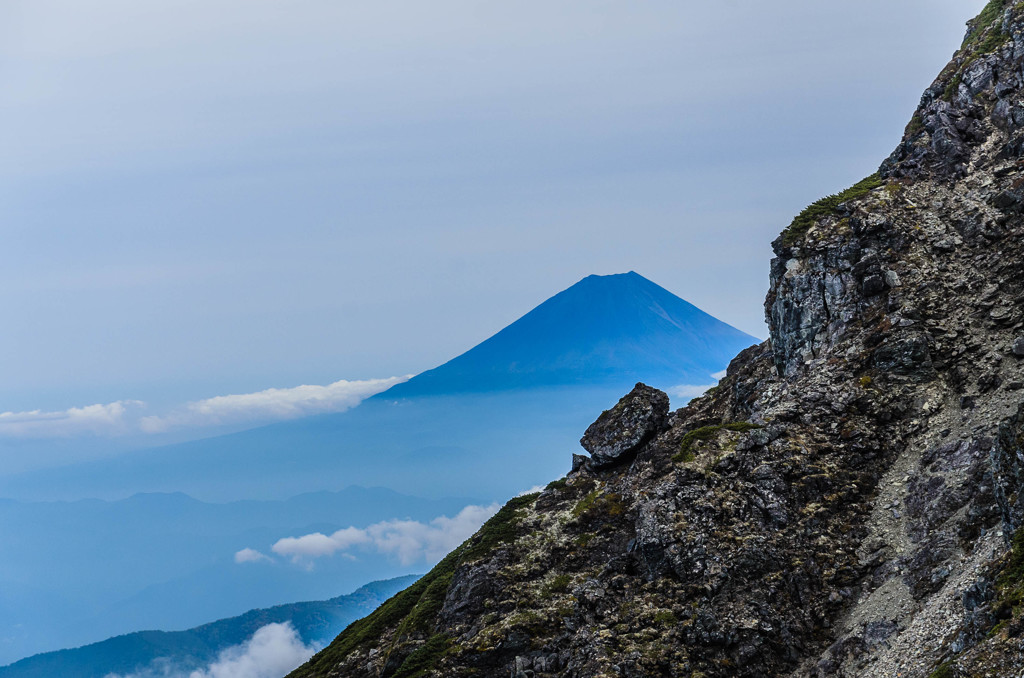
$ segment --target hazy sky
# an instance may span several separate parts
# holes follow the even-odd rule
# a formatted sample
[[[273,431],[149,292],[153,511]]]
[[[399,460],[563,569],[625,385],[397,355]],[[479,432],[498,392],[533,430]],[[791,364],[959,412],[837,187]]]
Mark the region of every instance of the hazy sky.
[[[0,310],[0,412],[66,408],[122,400],[172,403],[268,389],[405,375],[427,369],[463,351],[586,274],[635,270],[746,332],[764,336],[762,309],[772,239],[806,203],[869,175],[897,143],[922,91],[945,64],[985,0],[734,1],[471,1],[221,0],[5,0],[0,3]]]

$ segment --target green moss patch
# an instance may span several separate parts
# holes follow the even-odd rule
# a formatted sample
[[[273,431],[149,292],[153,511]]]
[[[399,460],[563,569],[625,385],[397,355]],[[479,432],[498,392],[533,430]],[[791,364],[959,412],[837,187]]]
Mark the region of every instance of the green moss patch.
[[[558,594],[567,592],[570,586],[572,579],[570,575],[565,573],[555,576],[545,587],[546,594]]]
[[[547,491],[559,491],[567,487],[568,481],[566,478],[562,478],[551,482],[546,485],[545,490]]]
[[[961,51],[973,55],[989,53],[993,51],[1009,38],[1009,35],[1003,33],[1001,22],[1004,11],[1011,4],[1011,0],[990,0],[977,17],[970,22],[971,29],[965,38],[961,46]]]
[[[978,16],[969,23],[970,29],[964,40],[958,53],[959,62],[944,89],[942,97],[945,101],[951,101],[957,95],[965,71],[979,58],[997,50],[1011,38],[1010,34],[1003,32],[1001,20],[1004,12],[1011,4],[1011,0],[990,0]],[[1020,8],[1022,4],[1018,2],[1015,7]]]
[[[1014,533],[1011,543],[1011,552],[1007,561],[996,581],[996,599],[993,605],[993,611],[996,617],[1003,620],[992,630],[993,634],[997,633],[1005,626],[1005,622],[1024,613],[1024,526]]]
[[[782,244],[787,247],[797,244],[820,219],[835,214],[837,209],[840,204],[863,197],[873,190],[882,186],[884,182],[876,172],[853,186],[837,194],[827,196],[811,204],[795,217],[791,223],[782,234]]]
[[[575,518],[583,520],[606,516],[611,517],[622,515],[627,508],[620,495],[613,493],[602,494],[599,490],[594,490],[579,501],[571,513]]]
[[[689,463],[696,459],[693,449],[694,445],[699,441],[711,440],[724,430],[738,432],[744,432],[762,427],[749,422],[732,422],[726,424],[705,426],[689,431],[682,439],[679,452],[672,457],[672,461],[679,463]]]
[[[422,678],[428,675],[431,670],[436,667],[440,660],[447,652],[451,646],[451,640],[444,634],[434,634],[425,643],[411,653],[403,662],[393,676],[393,678]]]

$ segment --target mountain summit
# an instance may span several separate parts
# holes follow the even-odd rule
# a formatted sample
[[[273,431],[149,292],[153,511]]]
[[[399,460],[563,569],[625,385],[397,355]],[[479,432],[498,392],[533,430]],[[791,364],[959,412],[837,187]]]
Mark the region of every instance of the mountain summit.
[[[438,367],[425,372],[377,397],[388,398],[509,390],[544,386],[630,384],[641,380],[665,387],[683,384],[707,384],[714,381],[710,374],[720,371],[738,351],[756,343],[756,339],[719,320],[633,271],[622,274],[589,276],[544,302],[479,345]]]

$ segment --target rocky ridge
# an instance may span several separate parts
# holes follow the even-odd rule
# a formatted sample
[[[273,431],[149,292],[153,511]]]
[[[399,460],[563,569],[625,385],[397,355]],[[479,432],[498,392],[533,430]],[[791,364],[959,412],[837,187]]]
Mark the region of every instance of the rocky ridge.
[[[808,208],[775,242],[766,309],[771,339],[738,355],[718,387],[681,410],[660,417],[660,394],[640,386],[594,424],[587,447],[620,453],[575,463],[573,472],[537,494],[517,498],[423,579],[353,626],[293,675],[400,678],[435,676],[606,677],[816,676],[941,678],[1024,675],[1024,340],[1024,3],[993,0],[970,26],[963,46],[925,94],[899,145],[874,177]]]

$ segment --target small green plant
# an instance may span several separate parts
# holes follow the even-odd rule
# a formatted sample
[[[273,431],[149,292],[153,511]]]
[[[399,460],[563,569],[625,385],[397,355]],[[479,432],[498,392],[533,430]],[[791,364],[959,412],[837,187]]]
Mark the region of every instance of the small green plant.
[[[853,186],[837,194],[827,196],[813,203],[806,208],[796,217],[782,234],[782,241],[785,246],[792,246],[799,242],[814,225],[818,221],[827,216],[833,215],[840,204],[863,197],[873,190],[882,186],[884,182],[876,172]]]
[[[699,441],[711,440],[723,430],[738,432],[744,432],[762,427],[749,422],[732,422],[726,424],[705,426],[689,431],[682,439],[679,452],[672,457],[672,461],[679,463],[688,463],[694,461],[696,457],[693,451],[694,445]]]
[[[555,480],[547,484],[545,490],[550,491],[559,491],[567,487],[569,481],[565,478],[560,478],[562,479]]]
[[[678,621],[674,613],[670,610],[661,610],[654,614],[653,620],[656,624],[667,627],[674,626]]]
[[[944,89],[942,97],[944,101],[951,102],[958,92],[963,76],[962,70],[956,73],[949,81]],[[965,69],[973,60],[973,59],[964,64]]]
[[[566,574],[559,574],[545,587],[548,594],[553,594],[564,593],[568,590],[572,580],[570,575]]]
[[[594,490],[587,495],[574,507],[572,514],[575,518],[584,520],[600,516],[618,516],[623,514],[627,507],[623,502],[620,495],[613,493],[602,494],[599,490]]]
[[[428,675],[431,669],[435,668],[441,659],[449,649],[451,645],[450,639],[445,634],[434,634],[425,643],[408,655],[393,676],[393,678],[421,678]]]
[[[517,611],[505,618],[504,624],[508,627],[524,633],[531,637],[538,637],[542,636],[549,630],[560,622],[560,620],[550,619],[545,615],[533,609],[522,609]]]
[[[593,490],[580,500],[573,509],[572,513],[573,517],[578,518],[589,511],[596,502],[600,494],[599,490]]]
[[[859,383],[862,388],[867,388],[871,386],[873,382],[872,377],[866,375],[859,378]]]
[[[914,136],[925,129],[925,124],[919,113],[915,113],[905,130],[905,136]]]
[[[951,101],[957,94],[965,72],[977,59],[995,51],[1008,41],[1012,35],[1003,31],[1001,22],[1003,13],[1011,0],[990,0],[977,17],[969,22],[970,29],[964,40],[958,53],[962,58],[953,75],[944,89],[942,98],[947,102]]]
[[[982,54],[989,53],[1006,41],[1010,36],[1003,33],[1001,23],[1002,16],[1010,0],[990,0],[977,17],[970,22],[971,29],[965,38],[961,46],[961,51],[972,54]]]
[[[894,181],[887,183],[884,187],[886,193],[890,198],[894,198],[900,194],[904,190],[904,186],[898,182]]]
[[[1006,564],[1000,573],[996,581],[996,600],[993,606],[993,611],[997,616],[1005,619],[1014,617],[1024,612],[1024,526],[1015,532],[1011,541],[1011,551]],[[993,633],[997,633],[1004,623],[993,629]]]
[[[951,663],[945,662],[936,668],[929,676],[929,678],[955,678],[955,674]]]
[[[585,549],[589,545],[596,535],[593,533],[582,533],[574,539],[573,543],[577,548],[581,549]]]

